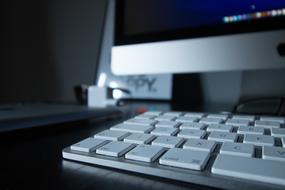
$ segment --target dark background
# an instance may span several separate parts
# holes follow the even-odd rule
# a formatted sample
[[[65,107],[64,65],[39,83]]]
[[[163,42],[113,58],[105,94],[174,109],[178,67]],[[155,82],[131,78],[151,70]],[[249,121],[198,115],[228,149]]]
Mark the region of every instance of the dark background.
[[[1,4],[4,22],[2,27],[3,33],[1,42],[3,55],[1,60],[0,69],[0,102],[31,101],[51,100],[52,101],[74,101],[73,90],[73,86],[81,83],[92,84],[94,80],[100,44],[101,33],[106,4],[106,0],[82,0],[84,1],[70,0],[4,0]]]
[[[28,0],[24,1],[20,0],[3,0],[1,4],[3,23],[1,39],[1,46],[2,52],[0,68],[0,103],[17,102],[22,101],[26,102],[33,101],[62,101],[69,102],[75,101],[73,90],[74,85],[83,83],[88,84],[93,84],[95,79],[95,72],[98,63],[102,37],[103,24],[107,2],[106,0],[84,0],[80,1],[74,0]],[[244,99],[260,97],[276,97],[285,96],[285,69],[273,70],[237,72],[211,73],[199,74],[188,76],[180,76],[192,84],[188,91],[195,98],[203,95],[202,100],[206,102],[218,102],[235,103],[240,99]],[[183,84],[179,84],[178,89],[184,89]],[[198,90],[199,94],[195,94]]]

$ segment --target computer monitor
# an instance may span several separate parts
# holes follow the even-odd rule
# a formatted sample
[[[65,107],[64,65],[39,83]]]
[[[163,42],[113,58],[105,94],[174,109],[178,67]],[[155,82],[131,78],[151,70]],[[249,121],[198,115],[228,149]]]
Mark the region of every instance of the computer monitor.
[[[247,70],[275,68],[285,68],[285,59],[283,54],[277,49],[284,48],[285,38],[285,0],[221,0],[217,1],[209,0],[116,0],[115,32],[114,43],[111,55],[111,68],[114,73],[120,75],[146,74],[177,73]]]

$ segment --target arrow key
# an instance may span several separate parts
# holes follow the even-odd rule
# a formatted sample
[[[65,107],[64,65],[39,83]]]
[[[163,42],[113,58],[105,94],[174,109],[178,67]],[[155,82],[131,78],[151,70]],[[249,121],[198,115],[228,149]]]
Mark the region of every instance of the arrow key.
[[[183,145],[183,149],[187,149],[198,150],[202,151],[213,152],[214,149],[216,145],[216,142],[215,141],[200,139],[190,139]]]
[[[281,161],[285,161],[285,148],[280,147],[264,146],[263,147],[263,153],[262,157],[263,159],[274,160]]]
[[[222,154],[226,154],[238,156],[252,157],[254,154],[254,145],[250,144],[236,143],[228,142],[224,142],[221,148],[220,153]]]

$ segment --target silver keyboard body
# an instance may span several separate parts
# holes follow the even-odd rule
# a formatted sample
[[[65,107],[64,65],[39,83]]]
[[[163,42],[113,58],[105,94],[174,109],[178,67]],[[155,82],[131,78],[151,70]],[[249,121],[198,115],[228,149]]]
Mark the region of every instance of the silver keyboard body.
[[[62,153],[64,158],[71,160],[150,175],[175,180],[217,188],[237,190],[244,189],[285,189],[285,139],[284,126],[285,118],[279,117],[265,117],[241,115],[223,114],[190,113],[174,112],[147,112],[114,126],[107,130],[98,133],[91,137],[64,149]]]

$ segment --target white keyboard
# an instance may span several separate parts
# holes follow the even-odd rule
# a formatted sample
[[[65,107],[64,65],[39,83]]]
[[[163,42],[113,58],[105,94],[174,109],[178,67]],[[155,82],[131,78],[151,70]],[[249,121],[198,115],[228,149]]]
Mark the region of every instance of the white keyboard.
[[[109,128],[68,147],[63,150],[63,157],[67,159],[135,172],[192,183],[213,187],[227,189],[285,189],[285,118],[279,117],[269,117],[246,115],[169,112],[150,111]]]

